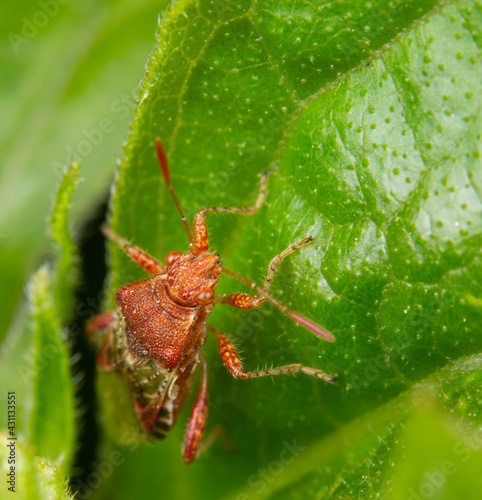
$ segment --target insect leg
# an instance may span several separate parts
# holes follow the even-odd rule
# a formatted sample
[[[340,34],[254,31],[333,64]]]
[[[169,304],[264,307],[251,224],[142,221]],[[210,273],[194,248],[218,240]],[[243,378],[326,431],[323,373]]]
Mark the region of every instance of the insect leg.
[[[124,249],[128,256],[150,273],[154,275],[164,273],[165,269],[163,265],[148,254],[136,246],[130,244],[111,230],[110,228],[105,225],[101,227],[104,235],[113,240]]]
[[[268,270],[267,276],[264,283],[263,287],[263,291],[267,293],[271,284],[273,278],[278,266],[282,261],[286,257],[300,248],[311,243],[315,239],[311,236],[306,238],[305,238],[299,242],[291,245],[280,254],[274,257],[271,261]]]
[[[307,237],[301,241],[292,245],[276,256],[271,260],[263,287],[263,292],[268,293],[273,278],[278,266],[283,259],[301,247],[305,246],[313,241],[313,237]],[[262,296],[254,297],[247,294],[233,294],[229,295],[216,296],[215,303],[224,303],[239,308],[255,308],[260,306],[266,298]]]
[[[117,369],[111,361],[111,355],[114,339],[114,330],[110,328],[104,339],[100,349],[97,356],[97,365],[101,371],[111,371]]]
[[[111,361],[111,352],[113,344],[113,328],[110,328],[106,334],[103,340],[97,356],[97,364],[100,370],[105,371],[110,371],[115,369]],[[95,316],[89,320],[86,326],[86,332],[91,335],[96,334],[108,328],[113,326],[116,321],[116,315],[115,311],[107,311],[109,312],[102,313]]]
[[[116,319],[115,315],[115,311],[107,311],[109,312],[102,313],[95,316],[89,320],[86,326],[86,330],[88,334],[94,334],[100,331],[104,330],[112,324]]]
[[[201,378],[197,395],[191,414],[185,436],[183,451],[183,457],[186,463],[191,463],[196,457],[204,432],[207,417],[208,407],[208,387],[207,366],[204,356],[201,356]]]
[[[193,234],[194,232],[194,243],[200,253],[206,252],[209,248],[206,224],[206,213],[210,212],[215,213],[229,213],[245,215],[255,215],[262,205],[267,195],[267,184],[268,178],[271,172],[267,171],[262,175],[260,185],[260,192],[255,205],[247,207],[206,207],[201,209],[196,215],[194,221]]]
[[[328,382],[333,382],[337,380],[338,375],[329,375],[317,369],[306,367],[300,364],[292,364],[276,368],[252,372],[245,372],[238,354],[235,348],[231,342],[222,332],[212,325],[208,325],[209,330],[215,334],[217,340],[220,353],[227,368],[235,377],[244,379],[275,375],[291,373],[297,373],[301,372],[319,378]]]
[[[330,342],[335,342],[335,337],[320,325],[296,312],[291,311],[273,297],[267,293],[275,272],[280,262],[287,256],[299,248],[311,242],[314,238],[308,237],[301,241],[292,245],[280,254],[272,259],[269,268],[267,277],[264,284],[264,288],[260,287],[255,283],[223,267],[222,266],[221,271],[244,283],[259,294],[258,298],[245,294],[234,294],[230,296],[217,296],[217,303],[227,303],[236,307],[245,308],[249,308],[258,307],[263,301],[263,299],[269,300],[274,306],[293,320],[321,338]]]

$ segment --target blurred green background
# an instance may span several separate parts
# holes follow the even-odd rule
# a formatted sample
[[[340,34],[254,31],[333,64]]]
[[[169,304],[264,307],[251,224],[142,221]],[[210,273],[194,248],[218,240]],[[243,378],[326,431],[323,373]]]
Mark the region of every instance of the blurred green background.
[[[0,19],[0,256],[0,301],[2,308],[0,319],[0,339],[4,334],[23,295],[23,288],[28,277],[45,257],[47,244],[46,220],[56,186],[60,180],[64,166],[77,159],[81,162],[83,181],[74,195],[73,210],[74,226],[90,214],[107,195],[113,177],[116,159],[122,154],[122,144],[127,138],[129,121],[133,118],[135,104],[134,100],[147,58],[154,45],[159,14],[166,8],[167,0],[139,1],[95,0],[62,2],[21,0],[15,3],[3,2]]]
[[[256,197],[257,175],[270,166],[277,170],[270,184],[270,197],[256,218],[240,221],[224,217],[210,219],[214,244],[232,268],[254,278],[262,276],[272,255],[312,230],[317,242],[287,261],[273,289],[287,304],[331,328],[338,338],[335,345],[324,344],[267,307],[259,316],[218,308],[212,319],[228,334],[238,333],[248,365],[297,361],[339,372],[341,381],[334,387],[301,377],[244,382],[231,380],[212,342],[207,343],[211,390],[209,429],[221,422],[239,453],[231,458],[219,441],[189,469],[179,456],[184,428],[180,421],[164,443],[140,444],[128,434],[121,447],[102,435],[95,457],[79,485],[99,498],[174,498],[178,499],[319,498],[478,498],[482,449],[480,432],[481,270],[480,51],[482,27],[482,8],[479,2],[396,1],[282,2],[183,1],[175,3],[166,19],[160,50],[152,53],[162,2],[61,2],[48,0],[3,6],[0,94],[0,263],[1,337],[21,303],[29,276],[49,255],[47,216],[64,166],[77,157],[82,181],[74,193],[71,216],[74,235],[107,196],[118,157],[124,157],[117,177],[112,226],[159,257],[186,242],[155,163],[152,141],[159,133],[166,142],[178,194],[190,218],[203,200],[222,205],[241,204]],[[22,402],[33,401],[28,416],[30,465],[52,445],[72,456],[75,446],[61,436],[59,423],[65,424],[65,435],[73,439],[74,409],[65,344],[58,363],[38,372]],[[9,381],[29,349],[38,366],[52,330],[61,344],[63,319],[49,301],[51,275],[44,267],[34,278],[31,295],[41,314],[19,315],[23,335],[11,335],[0,351],[0,382]],[[129,394],[114,394],[106,375],[99,399],[104,403],[101,428],[115,437],[132,407]],[[112,288],[145,275],[117,249],[111,248]],[[127,147],[122,151],[135,110],[134,97],[147,60],[151,71],[142,88],[143,99]],[[53,381],[64,384],[65,413],[60,398],[47,397]],[[261,329],[250,324],[245,338],[242,328],[252,318],[266,319]],[[44,431],[48,420],[59,434]],[[67,280],[56,291],[70,293]],[[180,420],[185,422],[190,409],[187,405]],[[30,326],[38,337],[25,335]]]

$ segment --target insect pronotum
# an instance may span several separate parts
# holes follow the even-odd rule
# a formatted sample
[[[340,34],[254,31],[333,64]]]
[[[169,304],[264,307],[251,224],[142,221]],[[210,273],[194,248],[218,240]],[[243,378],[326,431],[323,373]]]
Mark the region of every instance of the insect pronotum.
[[[255,215],[267,196],[268,172],[262,176],[260,193],[254,207],[203,207],[195,216],[192,232],[171,184],[169,167],[161,141],[156,138],[156,151],[166,185],[182,220],[189,242],[189,252],[172,251],[167,254],[164,265],[136,246],[132,245],[104,225],[103,232],[123,248],[127,255],[153,276],[145,280],[121,287],[116,294],[118,309],[98,315],[89,322],[87,329],[91,333],[106,329],[106,334],[97,358],[99,369],[106,371],[115,370],[125,373],[130,380],[136,412],[142,427],[147,434],[160,439],[164,438],[174,424],[189,392],[196,369],[200,366],[201,372],[199,387],[186,432],[183,451],[184,460],[189,463],[195,459],[204,433],[208,404],[208,383],[206,362],[201,350],[210,331],[217,339],[220,354],[226,367],[235,377],[244,379],[274,375],[302,372],[333,383],[338,375],[328,375],[318,369],[295,364],[260,371],[246,372],[232,343],[221,331],[206,322],[215,304],[226,304],[239,308],[257,308],[266,300],[295,321],[323,339],[331,342],[335,340],[332,334],[313,321],[288,309],[269,294],[269,287],[278,266],[284,258],[312,241],[312,236],[290,246],[271,260],[266,279],[262,287],[222,266],[219,255],[209,251],[206,213],[228,213],[244,215]],[[214,290],[222,272],[244,283],[254,291],[256,295],[238,293],[216,296]]]

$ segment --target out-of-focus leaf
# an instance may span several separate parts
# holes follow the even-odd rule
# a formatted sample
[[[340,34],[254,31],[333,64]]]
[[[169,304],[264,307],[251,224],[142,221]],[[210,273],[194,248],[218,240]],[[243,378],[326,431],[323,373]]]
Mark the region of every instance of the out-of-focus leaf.
[[[45,225],[53,192],[63,173],[64,167],[77,159],[82,163],[84,181],[79,188],[73,208],[73,218],[76,222],[89,215],[106,195],[113,176],[116,155],[121,154],[121,145],[126,136],[127,125],[133,114],[138,83],[143,74],[145,61],[153,44],[158,15],[166,6],[167,0],[89,0],[78,2],[20,0],[14,3],[4,2],[0,22],[0,108],[2,119],[0,123],[0,276],[0,301],[3,307],[0,322],[0,340],[4,337],[23,292],[25,283],[44,258],[48,242]]]
[[[68,320],[74,305],[73,291],[78,281],[78,270],[79,266],[78,257],[78,251],[76,246],[72,239],[68,225],[68,218],[71,200],[74,190],[77,185],[80,165],[75,163],[68,169],[67,169],[58,189],[56,198],[51,213],[51,224],[52,236],[55,243],[57,252],[56,267],[54,274],[53,292],[55,305],[59,318],[64,321]]]
[[[71,461],[75,443],[75,420],[73,387],[71,375],[70,356],[54,306],[50,282],[47,268],[43,268],[35,275],[32,285],[33,318],[35,323],[35,356],[31,374],[34,378],[32,415],[30,424],[29,441],[39,455],[47,457],[53,462],[63,466],[65,460],[66,472]]]
[[[53,494],[66,482],[65,475],[71,466],[75,447],[76,426],[75,403],[69,351],[64,334],[65,321],[69,314],[77,271],[77,252],[67,229],[68,212],[72,195],[78,176],[78,163],[67,169],[59,186],[51,217],[51,230],[57,245],[57,253],[54,266],[44,265],[34,275],[29,283],[28,292],[29,301],[2,343],[0,353],[0,386],[15,395],[15,419],[13,429],[8,427],[9,434],[17,439],[18,446],[28,448],[32,456],[43,457],[30,465],[42,469],[42,481],[37,485],[42,494],[41,498],[58,498]],[[18,472],[26,475],[25,481],[33,481],[36,473],[19,465]],[[6,416],[8,402],[6,397],[0,401],[0,409]],[[36,490],[32,491],[30,498],[35,498]],[[7,428],[6,420],[3,427]]]
[[[13,497],[19,500],[74,500],[70,492],[63,472],[51,464],[35,455],[31,448],[19,442],[15,442],[15,448],[3,446],[0,449],[0,468],[4,481],[1,498],[9,498]],[[0,432],[1,443],[11,443],[6,433]]]
[[[17,401],[17,431],[20,439],[34,449],[37,455],[48,457],[54,463],[61,466],[67,471],[71,461],[75,443],[75,422],[74,397],[71,376],[70,356],[53,303],[50,273],[49,267],[42,267],[34,276],[30,284],[30,309],[22,318],[23,322],[10,331],[2,346],[0,353],[0,379],[2,387],[16,393]],[[6,400],[1,402],[1,409],[6,410]]]

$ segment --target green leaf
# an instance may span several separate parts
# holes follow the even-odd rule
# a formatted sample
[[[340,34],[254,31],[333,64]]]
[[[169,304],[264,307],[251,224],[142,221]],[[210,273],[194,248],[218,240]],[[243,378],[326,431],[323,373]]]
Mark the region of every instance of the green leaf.
[[[55,500],[74,500],[74,496],[70,492],[68,484],[68,481],[60,470],[44,460],[40,458],[36,457],[36,466],[39,471],[41,490],[44,498]]]
[[[79,258],[77,248],[72,239],[68,225],[68,217],[72,195],[78,183],[79,170],[80,166],[76,161],[66,171],[61,181],[53,207],[51,211],[51,224],[52,236],[56,246],[57,256],[53,287],[54,295],[54,301],[60,320],[67,321],[73,309],[74,303],[73,291],[78,279]]]
[[[17,324],[9,333],[3,344],[0,353],[0,378],[2,386],[17,394],[17,427],[19,435],[34,448],[38,455],[43,455],[59,465],[64,465],[67,471],[71,460],[75,441],[74,421],[75,421],[73,388],[70,371],[70,357],[53,303],[50,272],[48,267],[44,266],[34,276],[29,286],[30,309],[22,315]],[[2,408],[5,409],[6,401],[2,401]]]
[[[397,479],[392,498],[407,498],[407,492],[415,498],[425,498],[441,492],[447,498],[456,498],[461,497],[474,500],[478,497],[478,493],[474,487],[474,481],[482,464],[482,451],[477,443],[480,439],[480,428],[474,427],[457,428],[448,422],[443,422],[441,416],[432,411],[424,411],[412,416],[404,426],[401,438],[405,444],[405,450],[399,454],[401,458],[392,470],[391,475]]]
[[[184,467],[179,451],[184,426],[180,422],[165,442],[140,446],[136,439],[122,449],[123,462],[99,492],[100,497],[133,498],[162,488],[162,495],[175,498],[330,498],[395,496],[422,487],[426,471],[458,459],[451,430],[455,425],[463,436],[480,423],[480,381],[482,265],[481,59],[482,6],[476,1],[434,2],[345,2],[315,5],[304,2],[175,2],[162,21],[158,47],[150,57],[142,95],[113,194],[111,226],[119,234],[161,260],[170,250],[187,250],[186,234],[161,177],[154,153],[154,138],[162,137],[172,169],[172,183],[189,220],[203,206],[245,206],[254,203],[259,189],[259,174],[271,169],[268,200],[254,217],[209,216],[211,247],[221,254],[225,267],[261,283],[271,259],[292,243],[312,234],[316,242],[282,262],[270,292],[287,306],[319,322],[335,334],[338,342],[328,345],[265,304],[260,310],[240,311],[217,305],[210,321],[233,338],[242,353],[246,369],[253,370],[259,365],[298,362],[341,375],[335,386],[301,376],[247,381],[233,380],[222,365],[212,338],[206,348],[210,377],[210,410],[208,431],[221,424],[238,454],[232,458],[218,441],[191,468]],[[147,276],[113,244],[109,307],[113,307],[116,288]],[[454,491],[477,491],[479,452],[465,471],[461,465],[436,491],[439,498],[450,498]],[[224,275],[217,293],[244,291],[245,287]],[[435,409],[426,415],[415,397],[428,394]],[[124,414],[117,398],[102,394],[106,404]],[[436,453],[419,453],[416,435],[427,449],[433,445]],[[423,468],[416,475],[411,462]]]
[[[13,429],[9,426],[9,435],[17,439],[20,454],[22,447],[29,448],[29,470],[18,466],[18,473],[25,474],[25,481],[36,481],[36,477],[40,478],[37,487],[43,498],[68,498],[62,493],[65,489],[65,475],[71,464],[75,447],[75,407],[74,390],[71,373],[70,354],[63,329],[73,303],[73,289],[76,280],[78,255],[67,229],[68,210],[77,179],[79,166],[75,164],[67,170],[59,186],[51,217],[51,229],[57,245],[57,254],[53,270],[46,263],[33,275],[28,288],[28,304],[17,318],[1,346],[0,355],[0,385],[15,395],[15,417]],[[7,415],[7,397],[0,402],[2,414]],[[34,488],[29,498],[40,497]],[[33,456],[44,457],[47,461],[39,458],[33,461]],[[42,470],[42,474],[37,474],[36,469]]]
[[[82,163],[84,181],[78,190],[73,208],[73,219],[77,222],[89,215],[106,195],[113,177],[116,155],[120,154],[128,123],[132,119],[138,82],[143,75],[145,60],[155,40],[154,36],[159,12],[165,8],[167,0],[124,1],[101,0],[87,0],[80,2],[21,0],[15,4],[4,3],[0,23],[1,53],[0,108],[3,119],[0,125],[0,196],[2,207],[0,215],[0,301],[3,310],[0,319],[0,339],[3,339],[17,307],[23,296],[24,286],[45,255],[49,241],[45,228],[53,193],[62,176],[64,168],[76,159]]]
[[[29,442],[33,445],[40,455],[48,457],[53,461],[62,465],[65,460],[67,471],[71,461],[75,442],[75,426],[74,397],[70,369],[70,357],[54,307],[50,288],[51,284],[46,267],[42,269],[35,275],[32,285],[32,298],[36,328],[34,343],[36,355],[32,369],[32,374],[34,378],[32,418],[31,416]]]
[[[74,497],[70,494],[64,474],[56,467],[43,459],[35,456],[34,452],[31,449],[20,442],[16,442],[15,448],[2,446],[0,450],[0,467],[2,471],[2,477],[7,477],[6,489],[14,488],[13,490],[9,490],[9,494],[20,500],[73,500]],[[8,435],[0,431],[0,438],[3,443],[11,443],[8,439]],[[4,498],[8,498],[6,492]]]

